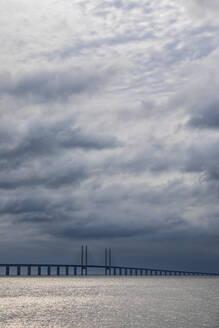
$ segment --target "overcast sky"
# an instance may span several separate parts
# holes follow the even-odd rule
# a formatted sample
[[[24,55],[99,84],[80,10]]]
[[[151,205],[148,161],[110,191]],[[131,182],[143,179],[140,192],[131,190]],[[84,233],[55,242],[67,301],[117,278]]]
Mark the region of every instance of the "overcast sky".
[[[0,56],[0,262],[41,262],[74,263],[79,262],[79,249],[82,243],[89,245],[90,263],[103,263],[104,247],[112,247],[113,264],[128,264],[166,268],[211,271],[219,271],[219,69],[219,2],[215,0],[48,0],[1,0],[0,26],[1,51]]]

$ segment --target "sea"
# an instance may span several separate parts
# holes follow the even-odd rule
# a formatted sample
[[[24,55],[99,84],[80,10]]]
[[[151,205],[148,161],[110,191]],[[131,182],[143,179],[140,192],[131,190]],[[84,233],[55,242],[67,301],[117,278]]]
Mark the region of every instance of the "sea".
[[[0,277],[0,328],[40,328],[45,327],[70,328],[132,328],[219,328],[219,278],[214,277],[119,277],[101,276],[67,277]]]

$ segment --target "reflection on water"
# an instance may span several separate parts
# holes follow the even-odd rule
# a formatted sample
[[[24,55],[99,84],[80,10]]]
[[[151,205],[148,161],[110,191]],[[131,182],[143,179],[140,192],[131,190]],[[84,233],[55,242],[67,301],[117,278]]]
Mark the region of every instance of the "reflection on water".
[[[52,277],[31,277],[27,278],[5,277],[0,279],[0,327],[28,328],[57,327],[84,327],[93,327],[97,328],[107,327],[118,328],[123,327],[172,328],[219,328],[219,278],[161,277],[62,277],[58,278]]]

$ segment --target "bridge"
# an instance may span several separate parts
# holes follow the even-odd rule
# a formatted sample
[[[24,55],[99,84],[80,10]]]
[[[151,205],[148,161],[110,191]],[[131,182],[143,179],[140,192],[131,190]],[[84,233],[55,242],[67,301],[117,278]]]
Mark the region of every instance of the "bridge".
[[[174,270],[143,267],[118,266],[112,265],[112,255],[111,248],[105,250],[105,261],[104,265],[92,265],[88,264],[88,247],[81,246],[81,264],[30,264],[26,263],[22,264],[0,264],[0,276],[78,276],[76,275],[87,276],[89,273],[89,269],[95,269],[106,275],[121,276],[187,276],[219,276],[219,273],[199,272],[180,270]]]

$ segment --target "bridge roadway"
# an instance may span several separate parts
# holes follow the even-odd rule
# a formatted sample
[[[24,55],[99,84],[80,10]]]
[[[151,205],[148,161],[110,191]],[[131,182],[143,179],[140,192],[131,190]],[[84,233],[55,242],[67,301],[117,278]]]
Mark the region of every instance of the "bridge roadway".
[[[68,264],[0,264],[0,276],[61,276],[69,276],[84,275],[88,275],[88,269],[102,269],[105,275],[133,276],[131,275],[140,276],[219,276],[219,273],[200,272],[196,272],[175,270],[159,269],[119,266],[91,265],[84,265],[76,264],[78,265]]]

